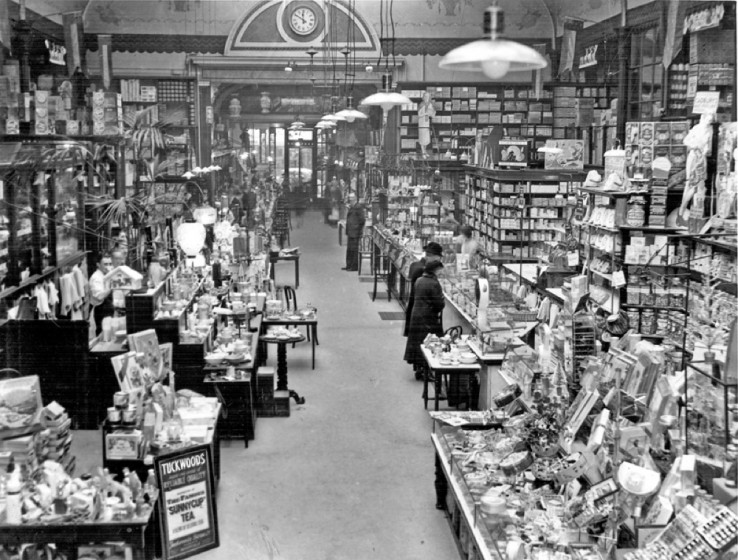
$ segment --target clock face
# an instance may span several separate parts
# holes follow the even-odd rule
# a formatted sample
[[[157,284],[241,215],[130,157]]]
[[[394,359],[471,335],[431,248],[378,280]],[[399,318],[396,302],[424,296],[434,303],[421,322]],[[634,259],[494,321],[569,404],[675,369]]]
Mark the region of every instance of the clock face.
[[[310,7],[299,7],[292,12],[290,19],[290,24],[293,31],[298,34],[303,35],[307,35],[311,33],[316,29],[317,23],[317,18],[315,13]]]

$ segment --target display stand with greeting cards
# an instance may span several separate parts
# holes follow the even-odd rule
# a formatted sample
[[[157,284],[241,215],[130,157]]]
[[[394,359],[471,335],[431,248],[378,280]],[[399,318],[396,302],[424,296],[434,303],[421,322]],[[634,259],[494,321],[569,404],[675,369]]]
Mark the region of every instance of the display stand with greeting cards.
[[[148,330],[128,336],[128,343],[131,350],[110,358],[120,390],[109,396],[106,420],[103,425],[103,465],[113,473],[118,473],[126,469],[137,472],[141,478],[146,475],[156,457],[175,455],[197,445],[208,445],[214,461],[214,471],[219,479],[219,445],[216,428],[220,405],[215,398],[204,397],[187,389],[175,393],[175,375],[171,369],[172,359],[172,343],[159,345],[155,330]]]

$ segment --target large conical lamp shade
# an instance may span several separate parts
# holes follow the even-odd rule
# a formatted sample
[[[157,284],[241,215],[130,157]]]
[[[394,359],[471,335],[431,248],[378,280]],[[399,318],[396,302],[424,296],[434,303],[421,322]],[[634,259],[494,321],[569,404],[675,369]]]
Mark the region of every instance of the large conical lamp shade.
[[[378,106],[382,107],[383,111],[387,112],[394,107],[413,103],[408,97],[397,92],[391,91],[391,82],[392,84],[391,74],[385,74],[383,77],[383,90],[367,97],[361,101],[361,105],[372,106]]]
[[[492,79],[499,79],[511,71],[531,71],[545,68],[548,64],[546,59],[536,50],[520,43],[499,38],[499,34],[503,29],[503,14],[499,6],[492,6],[486,9],[484,22],[485,32],[489,38],[475,41],[454,49],[445,55],[439,64],[439,68],[461,71],[483,72],[486,76]]]
[[[324,116],[323,116],[321,120],[334,122],[346,121],[346,118],[342,117],[335,113],[331,113]]]
[[[205,244],[206,234],[206,229],[201,223],[195,222],[184,222],[179,225],[176,234],[176,238],[179,245],[182,250],[188,257],[192,258],[196,257]]]
[[[353,108],[353,98],[348,96],[347,101],[347,107],[335,114],[337,116],[343,118],[350,123],[355,121],[357,119],[367,119],[368,117],[366,114]]]

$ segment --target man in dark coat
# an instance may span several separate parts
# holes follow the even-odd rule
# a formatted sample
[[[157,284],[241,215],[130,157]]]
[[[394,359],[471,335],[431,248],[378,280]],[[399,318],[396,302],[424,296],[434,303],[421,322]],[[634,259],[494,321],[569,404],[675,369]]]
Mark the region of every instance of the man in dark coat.
[[[355,194],[351,193],[348,198],[349,202],[349,206],[346,221],[346,235],[347,239],[346,262],[346,266],[341,270],[354,271],[358,271],[358,256],[360,239],[363,234],[366,219],[364,207],[358,202]]]
[[[412,263],[409,268],[408,275],[408,281],[410,289],[407,306],[405,312],[405,323],[403,336],[408,337],[410,320],[414,304],[415,284],[416,280],[422,276],[426,263],[442,259],[443,249],[441,245],[435,242],[430,242],[423,248],[424,252],[424,256],[419,260]]]
[[[404,357],[405,361],[418,367],[421,371],[425,371],[425,361],[420,346],[428,334],[443,335],[442,314],[445,305],[445,301],[441,285],[437,278],[437,271],[444,266],[440,260],[434,260],[426,264],[422,275],[415,283],[414,302],[408,332],[408,337]]]

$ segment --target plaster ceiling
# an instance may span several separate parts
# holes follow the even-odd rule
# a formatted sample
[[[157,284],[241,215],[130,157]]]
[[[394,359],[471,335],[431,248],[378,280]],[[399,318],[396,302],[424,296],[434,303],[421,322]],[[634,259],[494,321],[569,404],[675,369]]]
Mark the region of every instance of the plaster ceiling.
[[[260,2],[256,0],[88,0],[26,0],[30,2],[53,5],[88,5],[85,11],[85,28],[88,33],[184,34],[229,35],[235,22]],[[561,25],[565,16],[584,19],[586,25],[619,15],[623,1],[632,9],[654,0],[497,0],[505,13],[505,35],[515,38],[548,38],[561,33]],[[491,4],[491,0],[394,0],[395,36],[404,38],[463,37],[478,37],[482,35],[481,23],[484,9]],[[356,9],[380,32],[380,0],[355,0]]]

